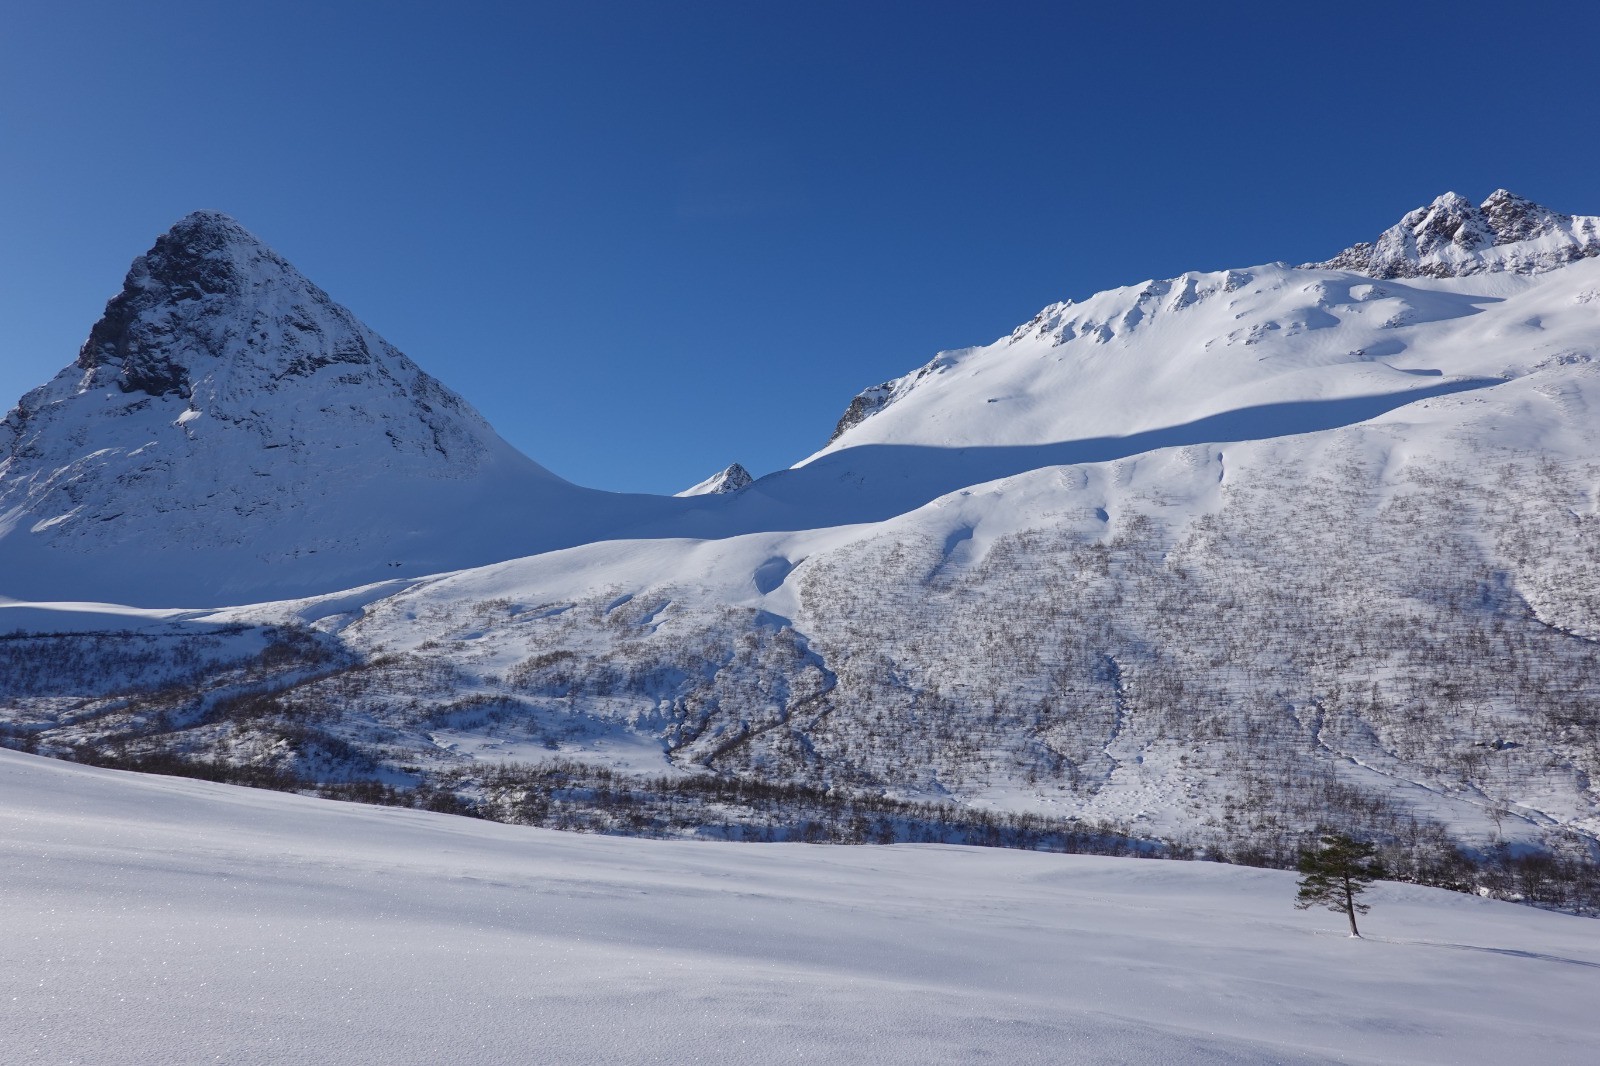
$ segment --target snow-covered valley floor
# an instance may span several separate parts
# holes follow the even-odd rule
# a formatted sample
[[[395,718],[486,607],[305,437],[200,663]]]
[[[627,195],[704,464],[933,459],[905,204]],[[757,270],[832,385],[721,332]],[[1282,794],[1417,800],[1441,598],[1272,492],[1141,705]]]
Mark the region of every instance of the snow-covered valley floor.
[[[1592,1062],[1600,1037],[1600,922],[1412,886],[1376,885],[1364,942],[1347,938],[1341,915],[1293,910],[1293,874],[1216,865],[930,846],[737,845],[572,835],[400,809],[368,807],[186,780],[100,770],[0,750],[0,924],[5,950],[0,1059],[8,1063],[547,1063]]]

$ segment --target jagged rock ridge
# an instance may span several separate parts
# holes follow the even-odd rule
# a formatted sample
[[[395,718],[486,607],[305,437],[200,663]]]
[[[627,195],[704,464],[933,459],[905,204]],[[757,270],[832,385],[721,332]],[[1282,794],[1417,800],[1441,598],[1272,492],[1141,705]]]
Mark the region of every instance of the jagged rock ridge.
[[[1351,271],[1376,278],[1455,277],[1488,272],[1536,273],[1600,253],[1600,217],[1562,214],[1500,188],[1477,206],[1454,192],[1443,193],[1430,204],[1411,211],[1373,242],[1358,243],[1324,262],[1308,266]]]

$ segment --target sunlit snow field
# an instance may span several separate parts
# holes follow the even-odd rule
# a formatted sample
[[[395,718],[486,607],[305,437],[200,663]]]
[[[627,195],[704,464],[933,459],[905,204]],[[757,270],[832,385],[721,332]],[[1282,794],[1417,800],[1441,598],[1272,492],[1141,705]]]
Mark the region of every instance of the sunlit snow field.
[[[1600,1037],[1600,922],[1409,886],[1376,886],[1364,942],[1345,937],[1342,916],[1293,910],[1293,874],[1208,864],[1096,858],[935,846],[848,847],[670,842],[578,835],[82,767],[0,750],[0,923],[5,945],[5,992],[0,997],[0,1061],[55,1063],[333,1062],[337,1063],[1592,1062]]]

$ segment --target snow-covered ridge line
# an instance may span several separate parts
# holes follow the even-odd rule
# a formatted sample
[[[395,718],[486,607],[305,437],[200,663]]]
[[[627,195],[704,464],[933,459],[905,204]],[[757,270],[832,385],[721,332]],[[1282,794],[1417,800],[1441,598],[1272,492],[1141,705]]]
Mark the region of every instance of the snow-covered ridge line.
[[[1303,265],[1299,270],[1325,272],[1321,277],[1305,279],[1320,290],[1308,304],[1283,317],[1251,322],[1249,313],[1232,315],[1236,324],[1207,338],[1204,345],[1261,343],[1270,331],[1315,329],[1328,325],[1333,303],[1367,300],[1382,301],[1396,292],[1359,284],[1362,279],[1447,279],[1494,273],[1536,275],[1600,254],[1600,217],[1564,215],[1500,188],[1477,207],[1456,193],[1444,193],[1429,205],[1410,211],[1375,242],[1356,244],[1327,261]],[[1081,301],[1068,300],[1049,305],[998,343],[938,353],[932,361],[901,377],[867,388],[853,398],[828,439],[827,447],[844,446],[877,437],[849,432],[900,402],[950,369],[1007,345],[1045,338],[1054,347],[1076,339],[1104,345],[1143,326],[1147,331],[1158,316],[1170,317],[1202,303],[1221,301],[1228,311],[1241,301],[1232,296],[1247,288],[1277,287],[1300,276],[1280,262],[1253,268],[1191,273],[1102,291]],[[1417,307],[1395,305],[1386,325],[1397,326],[1419,317]],[[1384,358],[1385,344],[1354,347],[1362,357]],[[1209,328],[1189,315],[1188,329]],[[1166,373],[1163,367],[1145,367],[1146,376]],[[988,399],[989,403],[1007,403],[1002,394]],[[1133,381],[1121,393],[1135,395]],[[928,421],[922,413],[904,420]],[[1406,290],[1396,291],[1408,303]]]

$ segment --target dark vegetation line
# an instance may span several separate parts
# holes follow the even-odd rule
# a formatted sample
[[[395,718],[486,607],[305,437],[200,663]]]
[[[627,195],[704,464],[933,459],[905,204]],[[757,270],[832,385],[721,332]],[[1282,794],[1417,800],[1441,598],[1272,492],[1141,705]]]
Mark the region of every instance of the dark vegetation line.
[[[698,838],[730,841],[853,844],[936,843],[1076,854],[1215,861],[1262,868],[1295,869],[1300,853],[1316,840],[1318,833],[1285,834],[1273,840],[1245,839],[1233,847],[1208,847],[1138,835],[1115,823],[981,810],[781,782],[767,782],[702,774],[650,777],[622,775],[601,767],[561,759],[535,764],[485,764],[450,770],[408,788],[371,780],[314,782],[268,766],[237,765],[218,757],[192,758],[161,752],[123,756],[84,745],[71,753],[74,761],[89,765],[257,787],[347,801],[416,809],[566,831],[655,838]],[[1600,865],[1585,857],[1516,851],[1503,844],[1476,853],[1427,834],[1404,834],[1378,844],[1378,855],[1392,880],[1490,896],[1600,918]]]
[[[358,654],[333,635],[292,627],[0,636],[0,744],[88,762],[591,832],[746,840],[925,841],[1214,860],[1287,869],[1324,828],[1375,843],[1396,878],[1588,913],[1600,912],[1599,841],[1520,806],[1538,792],[1588,803],[1600,770],[1600,521],[1587,509],[1600,467],[1511,460],[1492,473],[1408,468],[1397,474],[1357,449],[1311,470],[1285,469],[1277,481],[1226,487],[1226,504],[1176,529],[1130,506],[1090,538],[1066,519],[1002,536],[964,567],[948,567],[942,541],[872,540],[811,559],[795,578],[803,607],[792,623],[744,608],[692,603],[669,588],[621,605],[611,593],[560,605],[485,599],[418,622],[429,638],[407,652]],[[1087,804],[1150,751],[1176,761],[1165,772],[1184,787],[1182,837],[1156,841],[1137,825],[1008,815],[886,796],[976,796],[999,784]],[[682,777],[630,777],[559,757],[625,730],[659,737]],[[494,767],[459,758],[439,733],[506,739],[551,761]],[[1459,838],[1424,805],[1437,801],[1515,840],[1514,845]],[[480,635],[521,661],[474,657]],[[379,611],[368,627],[367,641],[400,622]],[[1380,495],[1371,487],[1398,475],[1401,488]]]

